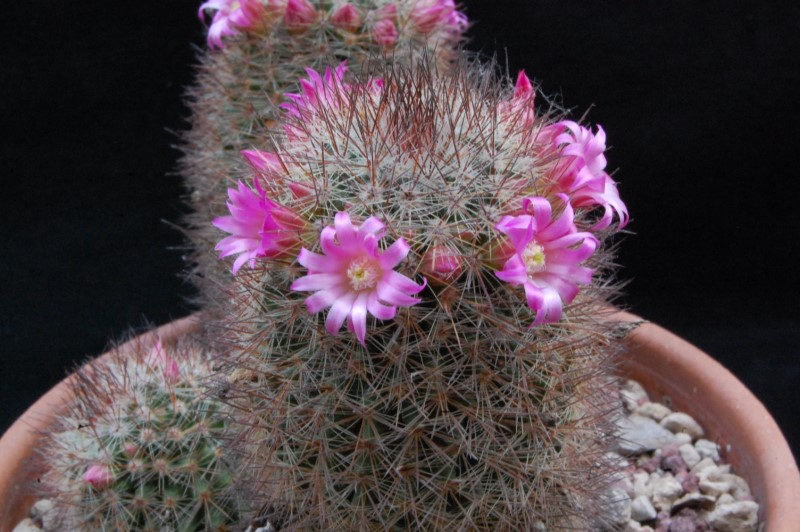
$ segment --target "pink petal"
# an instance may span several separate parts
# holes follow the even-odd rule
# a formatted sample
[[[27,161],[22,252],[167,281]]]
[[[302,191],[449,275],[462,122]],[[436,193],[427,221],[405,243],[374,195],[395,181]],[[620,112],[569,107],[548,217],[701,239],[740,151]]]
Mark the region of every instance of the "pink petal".
[[[419,285],[406,276],[395,271],[390,270],[384,274],[383,281],[387,282],[397,289],[403,292],[414,294],[418,293],[424,289],[427,283],[424,279],[423,285]]]
[[[344,284],[325,290],[319,291],[305,299],[305,303],[310,314],[314,314],[333,305],[337,299],[349,292],[348,286]]]
[[[384,251],[380,258],[380,264],[383,269],[392,269],[398,265],[408,254],[410,250],[410,246],[401,238],[396,241]]]
[[[336,261],[332,261],[329,257],[312,252],[304,248],[302,248],[298,256],[298,263],[305,267],[310,271],[317,273],[323,272],[328,273],[339,271],[340,267]]]
[[[313,273],[297,279],[291,285],[291,289],[295,291],[311,291],[326,290],[342,284],[345,280],[340,273]]]
[[[384,281],[379,281],[376,286],[377,293],[380,300],[389,305],[396,305],[409,306],[417,304],[420,300],[410,296]]]
[[[337,335],[343,323],[350,313],[357,296],[356,292],[347,292],[335,300],[327,316],[325,325],[328,332],[333,335]]]
[[[542,307],[544,303],[544,293],[540,288],[526,279],[526,280],[523,284],[525,291],[527,303],[530,309],[538,312]]]
[[[342,211],[335,214],[334,225],[337,239],[341,248],[352,248],[358,245],[357,238],[357,233],[347,212]]]
[[[362,233],[372,234],[381,239],[384,234],[385,225],[377,218],[373,216],[370,216],[361,224],[360,231]]]
[[[532,326],[534,326],[546,323],[553,323],[557,322],[561,319],[562,311],[562,303],[557,291],[550,289],[545,289],[541,291],[544,298],[541,305],[541,308],[537,311],[535,319]]]
[[[365,292],[361,292],[356,299],[350,312],[350,318],[353,329],[360,343],[365,346],[366,327],[367,307],[368,298],[369,294]]]
[[[372,315],[381,320],[387,320],[392,319],[396,316],[397,306],[387,306],[380,303],[377,292],[373,291],[369,295],[367,302],[367,309]]]
[[[340,263],[343,261],[347,260],[351,257],[351,253],[336,244],[337,232],[333,227],[327,226],[321,231],[320,243],[324,254],[329,256],[328,261],[334,259]]]
[[[561,300],[567,303],[572,302],[576,296],[579,290],[577,285],[574,283],[569,281],[565,278],[546,271],[535,274],[535,277],[538,282],[542,282],[544,283],[557,292]]]

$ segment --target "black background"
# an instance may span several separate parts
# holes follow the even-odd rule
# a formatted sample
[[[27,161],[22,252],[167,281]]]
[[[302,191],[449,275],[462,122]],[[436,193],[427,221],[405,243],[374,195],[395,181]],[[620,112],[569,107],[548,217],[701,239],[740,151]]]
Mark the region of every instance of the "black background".
[[[633,219],[621,248],[621,278],[631,280],[622,304],[692,341],[733,371],[771,410],[796,453],[800,450],[797,389],[800,382],[800,284],[798,280],[800,217],[796,214],[800,115],[800,7],[794,1],[491,1],[466,1],[466,10],[473,22],[471,49],[497,54],[513,73],[523,67],[544,91],[606,130],[611,147],[607,155]],[[0,104],[2,129],[0,235],[0,432],[83,357],[98,353],[129,328],[162,323],[189,313],[192,287],[181,280],[183,236],[163,220],[178,222],[183,210],[181,180],[173,174],[178,153],[172,146],[187,114],[180,97],[192,79],[193,47],[204,45],[203,28],[194,15],[200,0],[142,0],[134,2],[32,0],[5,4],[0,22]]]

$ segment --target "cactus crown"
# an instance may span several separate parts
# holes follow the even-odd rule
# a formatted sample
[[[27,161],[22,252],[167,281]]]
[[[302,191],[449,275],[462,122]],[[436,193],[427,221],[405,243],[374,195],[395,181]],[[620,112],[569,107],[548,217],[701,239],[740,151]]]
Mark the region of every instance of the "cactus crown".
[[[615,213],[623,224],[627,214],[595,153],[576,147],[600,144],[596,136],[572,122],[555,122],[553,113],[534,114],[532,89],[521,79],[515,90],[495,80],[493,69],[461,63],[450,77],[437,76],[433,68],[394,65],[349,82],[340,71],[310,78],[305,93],[289,95],[284,134],[266,149],[247,152],[255,173],[252,186],[231,190],[230,215],[214,223],[232,234],[220,247],[242,254],[236,279],[237,305],[227,318],[241,349],[230,365],[230,376],[246,430],[243,445],[257,467],[265,518],[287,528],[521,528],[571,526],[597,515],[602,478],[592,471],[602,456],[608,404],[599,391],[611,349],[606,329],[590,315],[604,304],[608,282],[591,279],[609,261],[607,251],[596,252]],[[587,181],[602,193],[593,202],[587,199]],[[248,234],[247,220],[256,222],[257,234]],[[338,332],[345,320],[352,332]]]

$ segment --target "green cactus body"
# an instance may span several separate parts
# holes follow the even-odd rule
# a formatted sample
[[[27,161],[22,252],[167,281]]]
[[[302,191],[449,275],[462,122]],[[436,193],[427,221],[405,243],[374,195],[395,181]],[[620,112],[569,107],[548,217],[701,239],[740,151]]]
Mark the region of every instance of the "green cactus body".
[[[613,288],[602,276],[611,259],[606,245],[588,260],[596,279],[565,306],[560,321],[531,328],[534,317],[522,288],[501,281],[495,273],[502,265],[503,236],[494,228],[504,214],[519,212],[522,197],[538,196],[560,205],[554,182],[560,154],[542,148],[545,129],[557,117],[544,115],[528,122],[490,68],[459,64],[452,76],[438,77],[428,68],[387,67],[373,72],[383,88],[362,79],[331,90],[287,119],[287,134],[276,142],[277,170],[254,176],[266,196],[301,219],[296,246],[283,256],[260,260],[238,272],[228,317],[229,333],[240,345],[227,370],[244,430],[242,442],[264,520],[283,530],[519,530],[586,529],[589,522],[602,521],[602,496],[609,480],[601,466],[610,430],[611,397],[604,392],[614,351],[608,327],[598,318]],[[303,300],[309,295],[292,289],[292,283],[308,271],[295,260],[299,246],[319,253],[319,231],[344,210],[359,224],[374,216],[386,226],[382,249],[403,237],[411,249],[396,270],[416,282],[429,281],[416,305],[399,308],[393,319],[366,318],[368,330],[363,346],[352,331],[329,332],[322,313],[310,314]],[[432,249],[445,249],[457,263],[444,277],[426,262]],[[592,208],[575,208],[575,224],[584,230],[594,223]],[[355,291],[362,270],[348,270]]]
[[[187,343],[174,348],[140,344],[132,356],[117,352],[80,369],[71,380],[76,397],[47,437],[40,453],[46,468],[41,480],[44,493],[53,499],[58,530],[181,530],[227,530],[238,518],[238,504],[232,496],[233,472],[223,455],[222,439],[223,417],[220,403],[204,397],[203,382],[210,373],[206,352]]]
[[[274,126],[284,93],[298,90],[298,81],[309,68],[317,70],[344,61],[356,72],[369,63],[389,61],[404,64],[416,61],[425,54],[435,55],[438,69],[446,70],[455,55],[454,49],[462,42],[466,22],[462,16],[457,23],[435,25],[422,31],[411,16],[416,5],[430,3],[425,0],[356,0],[349,3],[361,16],[356,27],[336,27],[332,14],[344,3],[315,0],[308,2],[316,11],[316,19],[307,26],[288,28],[284,17],[285,3],[271,1],[258,24],[225,41],[224,48],[201,54],[196,84],[186,93],[191,111],[190,128],[183,136],[181,168],[189,194],[188,201],[194,212],[186,218],[194,252],[191,258],[196,265],[194,279],[205,292],[205,303],[213,307],[220,296],[218,285],[227,283],[228,278],[213,251],[218,234],[207,222],[225,213],[225,190],[238,178],[248,174],[239,152],[260,144]],[[381,20],[392,20],[397,32],[396,43],[389,45],[376,43],[375,26]]]

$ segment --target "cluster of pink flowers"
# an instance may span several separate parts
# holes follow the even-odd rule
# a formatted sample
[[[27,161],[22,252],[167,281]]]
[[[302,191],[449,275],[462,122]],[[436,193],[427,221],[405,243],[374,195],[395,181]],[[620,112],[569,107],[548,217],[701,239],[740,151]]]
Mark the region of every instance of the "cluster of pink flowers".
[[[209,48],[224,48],[223,37],[235,35],[255,27],[270,17],[282,18],[283,25],[290,31],[302,32],[319,21],[328,21],[333,27],[346,32],[355,33],[365,28],[375,43],[386,48],[392,47],[400,38],[397,4],[391,3],[364,14],[350,2],[341,3],[328,15],[319,10],[308,0],[207,0],[199,7],[199,17],[204,20],[207,11],[214,12],[207,36]],[[440,32],[454,36],[460,35],[468,26],[467,17],[457,10],[453,0],[417,0],[408,15],[411,28],[417,33],[425,35]]]
[[[395,270],[411,249],[401,237],[381,252],[379,242],[386,232],[382,221],[372,216],[357,225],[346,210],[336,213],[333,225],[322,229],[319,241],[322,255],[300,246],[312,224],[286,207],[273,201],[263,186],[277,193],[287,186],[296,199],[311,193],[299,184],[287,183],[286,171],[277,155],[250,149],[243,152],[256,174],[252,189],[239,181],[237,189],[229,189],[229,215],[213,220],[215,226],[230,234],[217,245],[221,258],[238,255],[232,267],[235,275],[245,262],[255,269],[258,258],[291,258],[309,271],[290,285],[293,290],[315,292],[304,300],[311,314],[330,308],[324,326],[334,336],[346,322],[361,344],[365,345],[367,313],[381,320],[393,319],[399,306],[412,306],[421,301],[415,296],[427,286],[427,278],[420,284]],[[599,248],[600,240],[593,232],[610,226],[616,213],[619,228],[628,223],[628,214],[612,178],[605,171],[605,134],[600,127],[597,134],[571,121],[562,121],[542,128],[537,138],[537,150],[554,153],[558,158],[549,175],[542,178],[544,195],[520,198],[520,209],[502,217],[494,226],[499,235],[502,265],[495,273],[499,279],[524,289],[527,304],[535,314],[532,326],[560,321],[564,305],[572,302],[579,292],[579,286],[592,283],[593,269],[582,264]],[[308,70],[309,79],[301,81],[301,93],[285,95],[289,101],[283,105],[289,116],[305,120],[324,103],[338,105],[332,99],[353,88],[342,80],[347,69],[343,63],[334,70],[327,69],[324,75]],[[464,266],[457,252],[441,244],[423,252],[419,270],[438,283],[449,284],[461,275]],[[520,72],[512,98],[502,104],[500,115],[533,126],[535,89],[525,74]],[[586,231],[577,229],[574,208],[603,208],[603,217]],[[290,140],[298,136],[296,131],[287,130]]]
[[[394,270],[411,249],[401,237],[384,251],[380,251],[379,242],[384,234],[384,224],[376,218],[370,217],[359,226],[353,224],[347,212],[338,212],[334,224],[323,229],[320,236],[321,255],[302,248],[296,260],[308,270],[308,274],[296,280],[290,288],[299,291],[315,291],[305,300],[308,310],[313,314],[330,307],[326,322],[326,330],[335,335],[346,320],[350,329],[354,331],[360,343],[365,344],[367,312],[380,320],[393,319],[398,306],[409,306],[420,302],[413,295],[424,289],[426,281],[420,285]],[[231,234],[217,245],[221,258],[234,254],[239,254],[233,266],[234,275],[247,262],[254,269],[256,259],[276,257],[291,250],[299,241],[296,223],[286,221],[299,219],[286,208],[270,200],[259,186],[253,191],[239,181],[238,189],[229,189],[229,208],[231,215],[215,219],[213,225]]]

